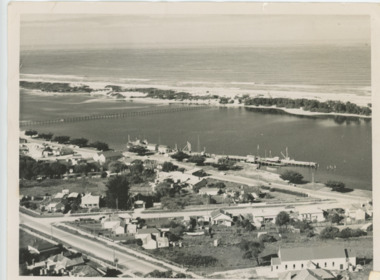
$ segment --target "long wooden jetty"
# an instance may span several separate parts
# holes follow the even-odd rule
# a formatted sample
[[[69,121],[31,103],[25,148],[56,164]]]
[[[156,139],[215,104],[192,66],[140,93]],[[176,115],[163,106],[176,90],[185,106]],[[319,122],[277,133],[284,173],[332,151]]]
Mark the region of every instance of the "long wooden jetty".
[[[50,120],[24,121],[20,121],[20,127],[37,126],[41,126],[61,124],[76,122],[97,120],[108,119],[127,118],[134,117],[151,115],[158,114],[169,113],[207,109],[211,107],[204,105],[198,106],[187,106],[164,108],[148,110],[134,111],[130,110],[122,112],[117,113],[101,114],[82,116],[74,117],[63,118]]]

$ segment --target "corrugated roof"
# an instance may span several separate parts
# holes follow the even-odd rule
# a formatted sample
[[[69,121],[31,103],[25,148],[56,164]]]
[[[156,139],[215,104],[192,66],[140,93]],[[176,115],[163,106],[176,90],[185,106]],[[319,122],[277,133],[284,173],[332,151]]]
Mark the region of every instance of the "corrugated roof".
[[[278,258],[272,258],[271,261],[271,265],[280,265],[281,264],[281,260]]]
[[[146,228],[144,229],[139,229],[137,230],[137,234],[145,234],[156,233],[160,233],[160,231],[156,228]]]
[[[309,247],[287,248],[281,248],[280,250],[281,262],[287,261],[310,260],[314,260],[330,258],[346,258],[346,250],[341,246],[326,246],[322,247]]]
[[[295,275],[292,279],[293,280],[320,280],[331,279],[335,279],[335,276],[330,272],[326,270],[322,269],[304,269],[306,270],[302,270]]]
[[[301,271],[294,276],[292,280],[324,280],[321,277],[311,272],[310,270],[306,269]]]

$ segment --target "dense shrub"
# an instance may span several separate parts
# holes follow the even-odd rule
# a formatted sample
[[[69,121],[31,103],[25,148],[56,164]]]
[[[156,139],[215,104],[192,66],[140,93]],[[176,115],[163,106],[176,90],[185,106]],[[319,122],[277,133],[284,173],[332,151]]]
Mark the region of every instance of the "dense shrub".
[[[280,176],[281,179],[288,181],[292,183],[299,184],[303,183],[303,177],[300,173],[290,170],[285,170]]]

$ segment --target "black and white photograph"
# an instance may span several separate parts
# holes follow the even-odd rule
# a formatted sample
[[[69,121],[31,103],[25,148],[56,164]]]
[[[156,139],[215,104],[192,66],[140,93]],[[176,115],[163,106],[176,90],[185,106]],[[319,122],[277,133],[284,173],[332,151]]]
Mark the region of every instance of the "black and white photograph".
[[[121,4],[119,11],[88,13],[83,8],[71,13],[64,10],[21,13],[19,17],[19,33],[17,91],[11,93],[18,96],[17,145],[15,180],[17,192],[15,220],[17,267],[19,277],[80,277],[321,280],[367,280],[374,264],[373,211],[372,71],[371,14],[332,14],[327,7],[324,13],[292,13],[202,12],[202,6],[183,13],[170,11],[171,2],[160,6],[159,12],[133,13]],[[217,10],[223,3],[213,3]]]

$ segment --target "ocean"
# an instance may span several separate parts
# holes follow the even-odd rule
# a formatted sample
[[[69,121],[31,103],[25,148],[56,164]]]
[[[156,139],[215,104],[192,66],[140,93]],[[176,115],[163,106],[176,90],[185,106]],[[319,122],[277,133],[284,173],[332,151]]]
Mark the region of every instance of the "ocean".
[[[295,86],[328,88],[333,90],[350,88],[367,87],[371,85],[370,65],[370,47],[362,46],[358,47],[319,46],[273,47],[209,48],[165,49],[133,49],[67,50],[25,51],[21,53],[21,74],[37,74],[66,75],[83,77],[87,80],[98,81],[116,81],[128,83],[134,83],[197,86],[236,87],[243,89],[248,89],[258,85],[291,85]]]

